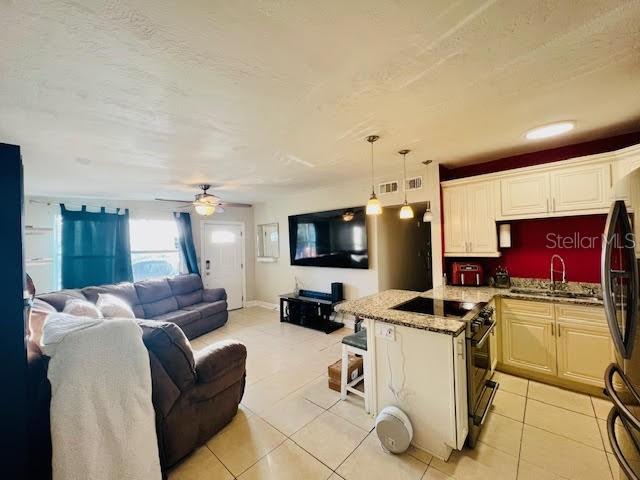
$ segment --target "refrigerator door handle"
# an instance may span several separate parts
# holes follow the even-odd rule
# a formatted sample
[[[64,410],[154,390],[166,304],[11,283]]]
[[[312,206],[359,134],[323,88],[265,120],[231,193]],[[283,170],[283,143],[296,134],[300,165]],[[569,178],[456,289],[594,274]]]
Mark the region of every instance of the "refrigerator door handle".
[[[616,409],[622,417],[630,423],[636,430],[640,431],[640,420],[635,417],[622,400],[617,393],[613,385],[613,377],[616,372],[619,375],[623,382],[625,387],[634,398],[634,400],[640,405],[640,396],[635,389],[627,377],[616,363],[611,363],[607,368],[605,374],[605,389],[607,394],[611,399]]]
[[[630,480],[640,480],[638,476],[634,471],[628,461],[624,456],[616,436],[615,427],[616,421],[620,414],[616,408],[612,407],[607,419],[607,427],[608,437],[612,448],[613,454],[618,462],[620,467]],[[620,417],[623,428],[625,428],[629,436],[631,437],[631,433],[628,426],[622,417]]]
[[[640,287],[638,277],[638,266],[635,254],[635,243],[632,228],[624,201],[615,201],[610,210],[605,227],[601,260],[601,277],[604,308],[609,328],[615,347],[623,358],[629,359],[633,349],[638,320],[638,293]],[[622,279],[623,284],[627,280],[627,298],[622,300],[628,305],[621,320],[624,324],[625,333],[623,333],[618,323],[617,300],[614,293],[616,285]],[[612,257],[616,246],[620,246],[626,264],[621,267],[630,269],[627,271],[612,270]]]

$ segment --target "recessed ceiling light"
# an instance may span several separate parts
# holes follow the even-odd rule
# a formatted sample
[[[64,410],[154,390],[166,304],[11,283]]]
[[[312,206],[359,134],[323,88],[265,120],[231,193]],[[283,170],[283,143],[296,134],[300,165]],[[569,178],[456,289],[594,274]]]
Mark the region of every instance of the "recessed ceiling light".
[[[535,140],[547,138],[563,134],[572,130],[575,126],[575,122],[571,121],[562,121],[534,128],[526,132],[525,137],[530,140]]]

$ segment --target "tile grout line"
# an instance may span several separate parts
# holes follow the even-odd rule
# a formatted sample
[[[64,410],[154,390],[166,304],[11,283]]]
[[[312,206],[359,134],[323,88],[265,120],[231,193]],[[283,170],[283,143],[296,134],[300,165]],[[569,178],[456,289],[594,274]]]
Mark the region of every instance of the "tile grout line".
[[[516,473],[516,480],[517,480],[520,475],[520,466],[522,453],[524,433],[524,429],[529,396],[530,381],[527,380],[526,388],[525,405],[523,418],[522,423],[522,428],[520,438],[520,444],[518,452],[517,466]]]

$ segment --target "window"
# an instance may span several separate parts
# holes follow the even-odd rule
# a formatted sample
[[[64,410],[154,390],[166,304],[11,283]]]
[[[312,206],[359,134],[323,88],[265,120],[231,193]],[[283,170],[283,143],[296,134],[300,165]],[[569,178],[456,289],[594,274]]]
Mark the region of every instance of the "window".
[[[151,278],[164,277],[179,274],[182,269],[179,247],[177,226],[173,219],[165,220],[156,220],[136,219],[130,218],[130,227],[131,254],[134,281],[138,281]]]

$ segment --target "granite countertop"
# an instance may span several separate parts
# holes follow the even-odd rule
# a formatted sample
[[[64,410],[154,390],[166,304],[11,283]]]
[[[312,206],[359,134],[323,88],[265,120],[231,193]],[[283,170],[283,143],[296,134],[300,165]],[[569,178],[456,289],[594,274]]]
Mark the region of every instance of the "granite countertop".
[[[457,335],[465,329],[465,322],[459,319],[415,313],[391,309],[391,308],[414,298],[421,296],[421,292],[404,290],[389,290],[354,300],[347,300],[336,305],[335,309],[339,312],[345,313],[364,318],[383,321],[388,323],[453,335]]]
[[[475,303],[482,302],[488,302],[497,297],[570,304],[599,306],[603,304],[602,300],[598,298],[599,290],[597,284],[587,284],[571,283],[562,287],[564,291],[579,293],[594,294],[589,297],[570,298],[562,296],[552,296],[540,294],[536,292],[515,293],[510,290],[490,287],[479,287],[441,286],[425,292],[402,290],[389,290],[354,300],[347,300],[336,305],[335,309],[340,312],[364,318],[383,321],[388,323],[447,334],[455,336],[464,330],[466,317],[460,319],[395,310],[391,308],[407,301],[420,296],[428,298]],[[535,288],[542,289],[546,286],[540,282],[523,280],[515,280],[514,288]],[[473,316],[476,311],[472,311],[467,317]]]

